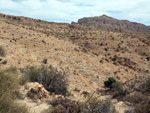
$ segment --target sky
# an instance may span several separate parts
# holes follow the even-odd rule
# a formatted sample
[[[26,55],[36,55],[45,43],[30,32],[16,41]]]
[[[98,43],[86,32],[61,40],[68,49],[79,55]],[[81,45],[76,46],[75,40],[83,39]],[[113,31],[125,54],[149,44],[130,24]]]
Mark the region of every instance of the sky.
[[[128,20],[132,22],[136,22],[145,24],[146,25],[150,25],[150,0],[0,0],[0,13],[11,15],[19,16],[23,16],[32,18],[44,20],[54,22],[61,22],[70,23],[73,21],[77,22],[77,20],[81,18],[86,17],[100,16],[104,14],[111,17],[121,20]]]

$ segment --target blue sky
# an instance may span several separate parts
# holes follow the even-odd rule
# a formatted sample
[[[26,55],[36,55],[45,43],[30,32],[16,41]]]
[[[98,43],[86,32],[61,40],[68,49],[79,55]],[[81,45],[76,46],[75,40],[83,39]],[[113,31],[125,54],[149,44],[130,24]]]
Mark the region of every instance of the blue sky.
[[[148,25],[150,25],[150,0],[0,0],[0,13],[2,13],[12,15],[29,17],[37,19],[40,19],[48,21],[60,22],[64,22],[71,23],[71,21],[75,21],[76,22],[79,18],[88,17],[99,16],[104,14],[121,20],[129,20],[129,21],[142,23]]]

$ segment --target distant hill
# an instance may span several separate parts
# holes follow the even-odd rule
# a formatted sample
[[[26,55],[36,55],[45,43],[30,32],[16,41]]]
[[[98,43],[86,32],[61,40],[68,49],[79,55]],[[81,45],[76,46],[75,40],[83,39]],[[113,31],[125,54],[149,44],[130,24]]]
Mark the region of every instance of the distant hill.
[[[87,24],[96,26],[103,29],[118,30],[132,31],[143,32],[148,32],[150,31],[150,27],[146,26],[146,25],[134,22],[131,22],[127,20],[118,20],[111,17],[105,16],[107,15],[101,15],[103,16],[96,17],[92,17],[82,18],[78,20],[77,24]],[[72,24],[75,24],[73,21]]]

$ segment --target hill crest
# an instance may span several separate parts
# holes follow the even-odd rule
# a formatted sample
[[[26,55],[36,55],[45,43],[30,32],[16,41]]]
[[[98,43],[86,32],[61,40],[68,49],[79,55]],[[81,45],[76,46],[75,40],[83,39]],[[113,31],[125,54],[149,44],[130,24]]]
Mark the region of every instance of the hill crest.
[[[120,20],[110,17],[106,15],[101,15],[103,16],[91,17],[85,17],[78,20],[77,24],[84,24],[93,25],[99,28],[103,29],[114,30],[126,31],[130,31],[145,32],[150,32],[150,27],[147,26],[143,24],[135,22],[131,22],[127,20]]]

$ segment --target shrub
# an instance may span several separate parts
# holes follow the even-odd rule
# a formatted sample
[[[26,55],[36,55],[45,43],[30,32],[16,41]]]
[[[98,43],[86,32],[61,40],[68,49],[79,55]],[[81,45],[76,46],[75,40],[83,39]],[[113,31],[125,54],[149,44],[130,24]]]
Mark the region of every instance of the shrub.
[[[31,66],[32,67],[27,67],[25,75],[26,77],[24,78],[28,78],[31,82],[38,82],[44,86],[46,90],[48,90],[50,92],[57,94],[61,94],[65,96],[68,94],[67,88],[67,84],[66,73],[64,72],[59,71],[51,66],[47,67],[43,66],[38,68],[39,67],[35,67]]]
[[[65,98],[63,99],[64,98],[60,98],[56,99],[50,102],[50,103],[53,107],[54,108],[50,108],[48,113],[115,113],[115,111],[112,105],[110,100],[103,101],[99,100],[98,100],[95,98],[90,99],[90,101],[83,103],[84,102],[80,103],[82,102],[73,101]]]
[[[133,103],[134,107],[134,109],[135,113],[150,113],[150,98],[146,95],[143,94],[139,92],[135,92],[131,94],[126,97],[125,100],[131,102],[129,103]]]
[[[150,93],[150,77],[148,77],[146,83],[147,89]]]
[[[124,95],[129,94],[129,91],[122,86],[121,83],[120,83],[117,81],[112,77],[110,77],[110,79],[109,77],[107,81],[104,81],[104,85],[109,88],[110,88],[110,91],[112,92],[110,92],[113,98],[117,98],[116,97],[119,99],[121,97],[126,96]]]
[[[16,92],[17,91],[19,84],[19,78],[17,77],[16,70],[13,68],[9,68],[11,69],[4,70],[0,70],[0,113],[27,113],[27,111],[25,107],[21,106],[16,103],[15,104],[16,95],[17,97]]]
[[[147,98],[147,97],[141,93],[139,92],[135,92],[125,97],[125,101],[126,100],[130,102],[135,104],[140,103],[148,99]]]
[[[148,77],[147,77],[146,81],[142,84],[140,88],[142,88],[140,89],[146,92],[150,92],[150,76]]]
[[[64,98],[65,99],[61,98],[57,98],[59,99],[56,99],[50,102],[50,104],[54,107],[52,111],[52,113],[81,113],[81,111],[83,106],[84,105],[78,102],[74,101]]]
[[[147,102],[137,104],[137,106],[136,104],[134,110],[135,112],[136,113],[150,113],[150,100],[145,101]]]
[[[110,100],[106,100],[104,101],[105,100],[102,101],[95,98],[93,98],[87,103],[85,103],[85,105],[81,113],[115,113],[114,107],[113,106]]]
[[[109,88],[112,88],[112,84],[116,82],[116,81],[113,77],[109,77],[107,81],[104,81],[104,85]]]
[[[118,82],[116,82],[112,84],[112,94],[113,98],[117,97],[121,97],[127,95],[125,94],[129,94],[128,90],[127,90]]]
[[[5,49],[1,46],[0,47],[0,56],[5,57],[6,55]]]
[[[132,109],[127,110],[126,109],[124,113],[135,113],[133,107]]]

